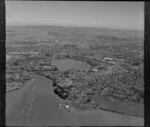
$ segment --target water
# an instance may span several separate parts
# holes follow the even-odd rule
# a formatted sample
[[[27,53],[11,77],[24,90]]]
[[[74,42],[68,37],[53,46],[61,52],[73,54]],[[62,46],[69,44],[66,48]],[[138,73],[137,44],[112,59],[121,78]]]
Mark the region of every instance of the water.
[[[8,92],[6,99],[7,104],[6,107],[6,121],[7,125],[16,126],[39,126],[46,125],[44,126],[53,125],[58,125],[60,124],[65,125],[70,123],[71,121],[69,117],[68,118],[64,112],[58,109],[58,107],[59,101],[57,97],[53,92],[51,81],[45,79],[45,78],[38,76],[37,75],[37,79],[32,82],[32,83],[27,85],[22,89],[21,89],[18,91],[10,93],[10,95]]]
[[[61,59],[57,60],[52,60],[52,64],[57,66],[60,71],[65,71],[71,69],[79,70],[84,71],[88,71],[90,69],[90,65],[84,62],[70,59]]]
[[[99,107],[104,109],[113,111],[122,113],[130,115],[134,115],[142,117],[144,117],[144,105],[142,104],[127,104],[120,102],[116,102],[118,103],[109,100],[104,97],[99,97],[99,96],[95,98],[95,100],[99,106]]]
[[[57,95],[55,95],[53,91],[52,82],[49,80],[43,77],[36,75],[31,75],[36,79],[19,90],[13,92],[7,93],[6,98],[6,125],[13,126],[54,126],[62,125],[82,126],[86,126],[90,125],[91,126],[114,125],[138,126],[143,126],[144,124],[144,119],[142,118],[131,116],[124,115],[101,110],[97,111],[79,111],[73,108],[72,107],[71,111],[67,111],[65,107],[63,105],[64,101],[60,99]],[[59,105],[61,102],[62,106]]]

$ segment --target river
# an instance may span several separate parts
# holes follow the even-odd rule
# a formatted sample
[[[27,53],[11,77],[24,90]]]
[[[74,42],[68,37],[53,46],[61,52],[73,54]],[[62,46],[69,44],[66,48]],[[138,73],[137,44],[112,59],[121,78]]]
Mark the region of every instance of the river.
[[[13,92],[7,93],[6,98],[6,125],[13,126],[56,126],[60,125],[61,126],[65,125],[80,126],[86,126],[91,125],[89,126],[115,125],[136,126],[143,126],[144,124],[144,118],[142,117],[138,117],[120,114],[102,110],[96,111],[80,111],[73,109],[69,111],[63,106],[59,106],[59,104],[63,104],[65,102],[53,93],[52,81],[38,75],[32,75],[32,76],[34,80],[29,83],[25,86],[18,90]]]

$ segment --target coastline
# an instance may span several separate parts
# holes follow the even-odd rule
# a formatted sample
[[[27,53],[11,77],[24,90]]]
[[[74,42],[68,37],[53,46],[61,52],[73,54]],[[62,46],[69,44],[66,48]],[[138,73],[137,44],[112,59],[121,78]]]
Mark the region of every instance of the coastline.
[[[99,110],[101,110],[114,113],[122,115],[137,117],[143,118],[144,116],[144,106],[143,104],[140,108],[136,109],[137,108],[133,106],[135,105],[129,105],[125,104],[124,107],[122,103],[122,105],[120,105],[116,103],[117,104],[111,104],[113,103],[109,102],[109,105],[104,102],[100,102],[103,104],[99,106],[98,105],[98,109],[87,109],[89,108],[85,109],[81,109],[81,108],[77,106],[73,106],[72,104],[68,104],[70,107],[70,111],[74,111],[89,112],[99,112]],[[125,108],[126,106],[127,108],[127,109]]]
[[[102,110],[88,111],[81,111],[73,107],[72,106],[70,111],[69,111],[63,106],[62,106],[57,110],[61,110],[57,112],[61,112],[62,113],[68,118],[72,117],[70,118],[74,121],[78,121],[82,125],[86,126],[87,125],[91,125],[93,122],[95,126],[96,125],[116,125],[115,121],[111,118],[115,118],[117,121],[117,125],[140,125],[140,126],[144,125],[144,119],[136,116],[131,116],[119,113],[117,113],[109,111]],[[59,105],[60,103],[65,105],[66,101],[61,99],[56,95],[54,94],[52,90],[47,90],[46,93],[44,92],[46,88],[47,89],[49,83],[48,82],[52,80],[46,79],[45,81],[45,78],[41,76],[32,74],[32,77],[36,80],[32,85],[32,82],[31,82],[27,84],[19,90],[12,92],[8,93],[9,96],[7,96],[7,114],[8,116],[10,112],[11,113],[15,106],[16,108],[21,106],[22,101],[25,103],[22,99],[22,98],[24,95],[31,96],[24,92],[28,90],[26,89],[31,89],[30,93],[34,95],[34,94],[38,94],[39,96],[39,97],[44,95],[45,96],[49,95],[50,96],[45,98],[49,99],[48,98],[50,99],[52,95],[54,100],[56,99],[56,103]],[[46,84],[37,85],[36,83],[37,81],[42,79],[43,81],[44,79]],[[51,106],[53,107],[53,103],[48,102],[50,105]],[[41,109],[41,110],[42,111],[37,110],[37,112],[41,112],[45,109]],[[48,108],[46,109],[51,111],[51,108],[47,107]],[[33,87],[36,89],[32,90],[31,88]],[[108,119],[108,123],[106,122],[106,118]],[[46,103],[47,100],[42,100]],[[50,84],[50,89],[52,89],[52,87]],[[54,109],[56,109],[55,105],[54,103]],[[33,106],[34,107],[36,107],[35,103]],[[44,89],[43,87],[44,85]],[[33,91],[33,94],[32,92]],[[27,106],[28,108],[28,105]],[[55,117],[55,114],[54,115]]]
[[[70,103],[69,106],[73,108],[75,110],[83,112],[88,111],[93,111],[91,112],[95,111],[98,112],[96,111],[102,110],[115,113],[131,116],[142,117],[144,117],[144,104],[129,104],[118,102],[120,103],[116,102],[113,102],[103,97],[100,97],[98,101],[101,102],[98,105],[98,109],[89,109],[88,107],[84,109],[82,108],[81,110],[81,108]],[[35,77],[34,78],[29,81],[19,88],[11,90],[6,93],[7,94],[17,91],[22,91],[20,90],[26,86],[30,85],[35,79],[36,81],[35,76],[36,78],[37,74],[31,74],[31,77]],[[41,77],[44,77],[39,75],[37,75]],[[51,80],[49,79],[45,78],[48,80]],[[67,100],[63,101],[66,102],[66,101]]]
[[[21,86],[20,87],[16,86],[17,87],[13,88],[12,89],[7,91],[6,89],[6,94],[12,92],[22,89],[23,87],[33,82],[35,79],[31,79],[25,83]]]

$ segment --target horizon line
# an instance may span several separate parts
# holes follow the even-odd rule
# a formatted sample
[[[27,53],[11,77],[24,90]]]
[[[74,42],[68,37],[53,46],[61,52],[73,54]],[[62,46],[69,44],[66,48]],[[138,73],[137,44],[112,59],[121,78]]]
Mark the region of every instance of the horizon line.
[[[81,28],[90,28],[105,29],[117,30],[132,31],[137,31],[144,32],[144,29],[131,29],[117,28],[113,28],[109,27],[111,28],[106,27],[94,26],[80,26],[66,25],[62,25],[48,24],[25,24],[27,25],[23,24],[12,24],[14,25],[8,24],[10,25],[6,24],[6,27],[18,27],[33,26],[47,26],[62,27],[66,27]]]

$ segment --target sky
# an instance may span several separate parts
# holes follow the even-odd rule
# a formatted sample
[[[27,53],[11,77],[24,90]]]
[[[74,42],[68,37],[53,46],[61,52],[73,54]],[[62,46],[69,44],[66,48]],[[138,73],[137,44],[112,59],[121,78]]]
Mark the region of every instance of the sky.
[[[90,27],[111,28],[119,29],[136,30],[144,30],[144,2],[110,2],[94,1],[96,2],[90,1],[6,1],[6,25],[8,26],[25,25],[53,25],[64,26],[85,27]]]

